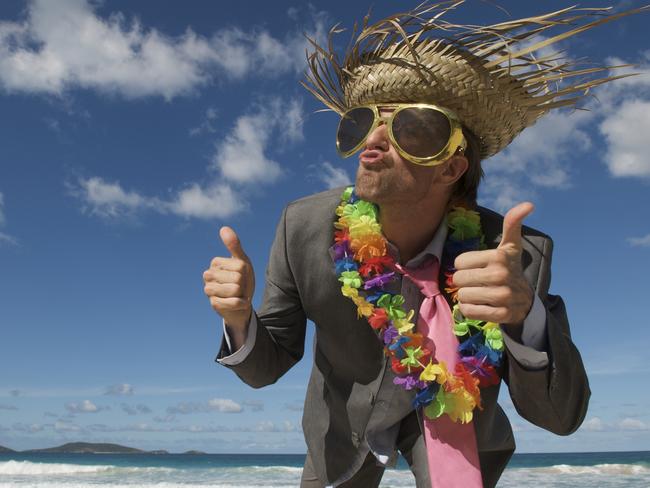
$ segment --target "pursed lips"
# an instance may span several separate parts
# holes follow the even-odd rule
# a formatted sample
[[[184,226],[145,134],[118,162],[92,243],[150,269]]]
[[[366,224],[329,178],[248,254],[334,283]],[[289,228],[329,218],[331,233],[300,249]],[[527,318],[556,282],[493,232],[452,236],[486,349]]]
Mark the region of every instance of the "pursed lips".
[[[366,149],[360,153],[359,158],[360,163],[366,168],[372,168],[377,166],[383,162],[383,153],[379,151],[375,150],[370,150]]]

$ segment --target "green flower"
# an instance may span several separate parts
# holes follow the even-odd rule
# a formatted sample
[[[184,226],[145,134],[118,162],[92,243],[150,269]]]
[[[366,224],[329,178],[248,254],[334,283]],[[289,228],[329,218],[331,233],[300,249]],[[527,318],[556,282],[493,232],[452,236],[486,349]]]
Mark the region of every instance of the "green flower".
[[[397,320],[405,318],[407,315],[405,311],[401,307],[405,301],[404,297],[401,295],[397,295],[383,294],[377,302],[377,305],[385,309],[387,313],[391,320]]]
[[[411,347],[407,347],[402,349],[406,353],[406,357],[401,360],[401,364],[406,367],[419,367],[420,365],[419,359],[423,354],[420,347],[415,348]]]
[[[455,207],[448,215],[448,225],[452,232],[451,237],[458,241],[475,238],[481,236],[480,217],[478,213],[474,211],[465,209],[461,207]]]
[[[486,338],[486,343],[493,349],[497,351],[501,351],[504,349],[504,345],[501,330],[499,327],[492,327],[494,328],[484,329],[484,333]]]
[[[360,288],[362,284],[362,281],[358,271],[343,271],[339,279],[343,284],[344,286],[348,286],[354,288]]]
[[[430,419],[435,419],[441,416],[445,413],[445,408],[447,399],[444,390],[444,388],[440,387],[435,398],[431,402],[430,404],[425,407],[424,412],[425,416]]]

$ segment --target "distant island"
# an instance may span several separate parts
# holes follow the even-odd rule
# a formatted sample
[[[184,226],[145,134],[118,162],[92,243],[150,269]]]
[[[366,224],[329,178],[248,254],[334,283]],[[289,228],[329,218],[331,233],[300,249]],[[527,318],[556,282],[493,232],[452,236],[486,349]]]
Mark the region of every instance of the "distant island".
[[[1,446],[0,447],[0,453],[11,453],[15,452],[32,453],[72,453],[76,454],[80,453],[87,454],[170,454],[165,450],[160,450],[148,451],[116,444],[104,443],[70,442],[56,447],[37,449],[32,449],[21,451],[17,451]]]

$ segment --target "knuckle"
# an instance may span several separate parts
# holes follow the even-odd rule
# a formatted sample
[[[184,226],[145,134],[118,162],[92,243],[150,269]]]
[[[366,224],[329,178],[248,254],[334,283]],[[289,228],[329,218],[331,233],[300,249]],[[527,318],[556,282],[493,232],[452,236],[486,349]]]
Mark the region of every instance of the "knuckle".
[[[509,319],[510,315],[507,309],[505,308],[499,308],[495,310],[494,315],[494,321],[497,322],[503,323],[507,323],[508,319]]]
[[[508,282],[509,277],[509,273],[507,268],[503,266],[499,265],[500,266],[494,266],[492,270],[492,276],[495,281],[499,284],[504,284]]]
[[[511,288],[509,287],[501,287],[498,293],[498,298],[501,302],[506,303],[508,303],[512,301],[513,297],[513,292]]]
[[[211,261],[210,263],[210,267],[218,267],[219,259],[218,257],[214,257]]]

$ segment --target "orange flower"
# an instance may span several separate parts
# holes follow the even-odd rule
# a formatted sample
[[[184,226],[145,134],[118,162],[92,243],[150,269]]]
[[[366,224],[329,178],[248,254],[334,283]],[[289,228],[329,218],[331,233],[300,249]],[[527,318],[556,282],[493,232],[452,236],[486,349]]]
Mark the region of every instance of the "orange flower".
[[[380,257],[386,254],[386,242],[383,236],[379,234],[368,234],[357,239],[353,239],[351,243],[351,247],[355,254],[354,255],[356,260],[363,262],[372,258]]]

